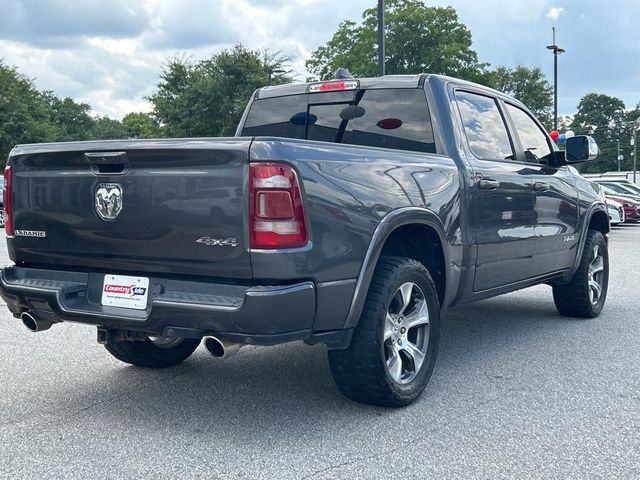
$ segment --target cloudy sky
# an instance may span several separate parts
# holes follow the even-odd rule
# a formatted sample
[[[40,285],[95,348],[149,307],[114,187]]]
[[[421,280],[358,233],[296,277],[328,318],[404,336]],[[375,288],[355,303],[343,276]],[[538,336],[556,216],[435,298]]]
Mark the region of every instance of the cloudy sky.
[[[131,111],[146,111],[150,108],[143,98],[152,92],[163,63],[175,54],[185,54],[197,60],[239,42],[256,49],[266,47],[295,56],[294,66],[300,81],[306,77],[304,61],[314,49],[326,42],[344,18],[358,20],[363,10],[376,4],[374,0],[25,0],[0,0],[0,57],[34,80],[39,89],[53,90],[58,96],[70,96],[91,104],[95,112],[118,118]],[[640,101],[640,35],[638,31],[640,0],[427,0],[426,4],[456,7],[461,21],[472,30],[475,49],[482,60],[495,65],[516,65],[541,66],[552,80],[552,54],[544,48],[551,43],[551,26],[557,26],[559,45],[568,51],[560,57],[559,109],[561,113],[573,113],[581,96],[592,91],[618,96],[631,108]]]

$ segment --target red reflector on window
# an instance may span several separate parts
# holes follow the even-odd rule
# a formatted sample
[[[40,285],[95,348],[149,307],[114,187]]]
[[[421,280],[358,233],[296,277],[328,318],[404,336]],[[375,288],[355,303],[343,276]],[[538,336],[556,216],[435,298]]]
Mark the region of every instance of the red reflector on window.
[[[399,128],[403,123],[400,119],[394,118],[387,118],[381,120],[377,122],[377,126],[382,129],[390,130]]]

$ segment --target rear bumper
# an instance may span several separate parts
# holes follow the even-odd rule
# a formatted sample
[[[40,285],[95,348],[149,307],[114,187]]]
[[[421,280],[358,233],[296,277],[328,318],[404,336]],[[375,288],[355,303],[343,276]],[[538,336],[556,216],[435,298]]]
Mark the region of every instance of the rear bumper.
[[[259,345],[271,345],[296,340],[304,340],[310,343],[324,342],[334,348],[344,348],[350,342],[351,330],[314,331],[314,322],[318,315],[316,285],[311,281],[283,286],[248,286],[178,280],[155,277],[150,277],[149,301],[146,310],[134,310],[100,305],[104,274],[26,268],[11,266],[0,270],[0,294],[15,317],[27,310],[37,317],[54,322],[64,321],[95,325],[101,327],[145,332],[150,334],[197,338],[207,335],[214,335],[238,342]],[[347,312],[335,312],[338,316]]]

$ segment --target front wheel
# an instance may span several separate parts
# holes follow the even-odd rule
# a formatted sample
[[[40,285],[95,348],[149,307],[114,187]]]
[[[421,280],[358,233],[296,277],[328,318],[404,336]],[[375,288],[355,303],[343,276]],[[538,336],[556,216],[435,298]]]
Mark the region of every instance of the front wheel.
[[[112,338],[108,338],[105,347],[108,352],[120,361],[134,365],[147,368],[164,368],[176,365],[184,361],[193,353],[200,343],[200,339],[195,339],[168,337],[148,337],[143,341],[119,341]]]
[[[440,320],[438,296],[432,279],[425,267],[413,259],[398,257],[382,257],[377,265],[369,290],[362,315],[349,347],[343,350],[329,350],[330,367],[338,388],[347,397],[358,402],[388,407],[403,407],[415,401],[425,388],[431,376],[435,363],[438,345]]]
[[[559,313],[565,316],[584,318],[593,318],[598,316],[602,310],[605,302],[608,288],[609,269],[608,245],[603,233],[591,229],[587,234],[580,264],[570,283],[563,285],[554,285],[553,290],[554,302]]]

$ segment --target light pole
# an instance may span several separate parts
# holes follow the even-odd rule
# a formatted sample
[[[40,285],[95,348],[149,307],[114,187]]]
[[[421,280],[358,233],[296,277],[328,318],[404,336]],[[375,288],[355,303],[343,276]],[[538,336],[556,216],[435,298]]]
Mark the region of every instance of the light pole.
[[[378,54],[378,76],[385,76],[385,54],[384,15],[384,0],[378,0],[377,21],[378,21],[377,32]]]
[[[637,131],[640,130],[640,120],[638,123],[634,125],[633,138],[633,143],[634,147],[633,156],[634,157],[633,162],[633,180],[634,184],[636,183],[637,167]]]
[[[555,27],[552,27],[553,33],[553,44],[546,47],[548,49],[553,51],[554,57],[554,130],[557,130],[558,125],[557,124],[558,117],[557,106],[558,90],[557,65],[557,61],[558,55],[563,53],[566,51],[556,45],[555,34]]]
[[[282,69],[276,69],[269,67],[267,68],[268,76],[268,86],[271,86],[272,84],[272,76],[275,72],[275,74],[281,73],[285,73],[286,71]]]

